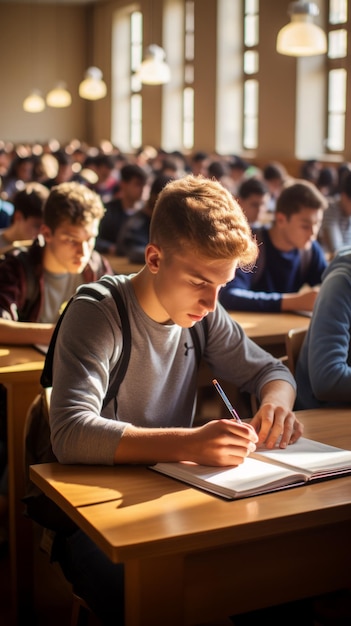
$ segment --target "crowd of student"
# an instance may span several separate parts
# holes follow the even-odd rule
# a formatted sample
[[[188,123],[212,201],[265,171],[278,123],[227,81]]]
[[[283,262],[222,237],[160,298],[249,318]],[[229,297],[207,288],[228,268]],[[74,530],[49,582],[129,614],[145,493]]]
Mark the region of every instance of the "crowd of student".
[[[272,162],[260,171],[237,156],[221,158],[198,151],[187,159],[180,153],[168,154],[148,147],[127,160],[119,151],[88,151],[77,145],[69,150],[43,148],[41,156],[15,155],[8,167],[1,169],[3,198],[11,207],[0,211],[3,227],[0,233],[0,247],[7,250],[0,264],[0,344],[48,344],[62,307],[77,292],[60,331],[55,367],[51,412],[52,443],[58,460],[69,463],[149,463],[157,461],[184,460],[217,465],[241,463],[259,440],[272,447],[282,433],[281,447],[294,442],[303,431],[292,409],[351,404],[351,302],[351,171],[347,167],[327,190],[325,170],[316,161],[306,163],[299,179],[290,176],[280,164]],[[123,623],[123,569],[110,563],[81,531],[75,528],[67,534],[57,529],[56,555],[66,576],[105,623]],[[225,310],[314,311],[297,370],[297,383],[283,364],[252,343]],[[203,328],[199,341],[214,374],[257,396],[261,404],[250,425],[239,425],[224,419],[191,429],[196,400],[196,358],[192,336],[187,330],[194,325]],[[138,275],[111,277],[127,308],[133,345],[127,372],[115,403],[102,404],[122,348],[121,320],[110,293],[103,287],[98,302],[79,294],[80,285],[113,273],[103,254],[128,256],[131,261],[146,262]],[[7,501],[6,452],[6,414],[0,423],[0,513],[6,514]],[[32,246],[7,251],[16,240],[34,239]],[[85,581],[86,563],[81,567],[81,556],[91,561],[90,579]],[[5,389],[1,389],[1,407],[6,405]],[[122,590],[118,600],[114,590]]]

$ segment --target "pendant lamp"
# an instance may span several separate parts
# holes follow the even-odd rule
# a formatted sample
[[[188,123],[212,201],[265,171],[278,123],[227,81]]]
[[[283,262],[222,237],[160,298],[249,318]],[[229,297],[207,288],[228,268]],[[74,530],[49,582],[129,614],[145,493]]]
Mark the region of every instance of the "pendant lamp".
[[[162,47],[155,44],[151,44],[146,49],[144,59],[139,68],[136,74],[140,81],[144,84],[155,85],[164,84],[169,82],[171,76],[170,69],[165,60],[165,53]]]
[[[23,107],[24,111],[32,113],[42,112],[45,108],[45,101],[40,91],[35,88],[23,102]]]
[[[319,15],[319,7],[313,2],[308,2],[301,0],[290,2],[288,10],[291,20],[290,24],[283,27],[278,33],[276,47],[278,53],[285,55],[299,57],[304,57],[322,54],[325,54],[327,50],[327,40],[326,35],[322,28],[313,23],[314,18]]]
[[[101,70],[96,67],[89,67],[85,74],[85,79],[80,83],[79,88],[79,93],[80,97],[85,99],[92,100],[98,100],[106,96],[107,92],[106,84],[103,79],[103,75]]]
[[[48,106],[56,108],[64,108],[70,106],[72,102],[72,98],[70,93],[67,89],[66,83],[60,82],[46,95],[46,102]]]

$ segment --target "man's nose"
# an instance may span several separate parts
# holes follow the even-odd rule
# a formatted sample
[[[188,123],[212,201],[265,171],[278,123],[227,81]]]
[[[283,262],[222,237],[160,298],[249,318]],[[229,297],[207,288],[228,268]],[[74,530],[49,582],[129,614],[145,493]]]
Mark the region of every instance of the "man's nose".
[[[208,311],[214,311],[216,307],[217,300],[218,298],[219,288],[214,287],[213,289],[209,289],[202,301]]]

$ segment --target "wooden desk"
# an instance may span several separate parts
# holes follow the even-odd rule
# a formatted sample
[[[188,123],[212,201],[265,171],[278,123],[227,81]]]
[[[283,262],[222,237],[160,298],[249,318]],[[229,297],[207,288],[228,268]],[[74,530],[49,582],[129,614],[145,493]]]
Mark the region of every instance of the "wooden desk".
[[[123,274],[128,275],[133,273],[137,273],[144,265],[142,264],[130,263],[127,257],[121,257],[113,255],[108,255],[104,254],[103,256],[107,259],[111,266],[111,267],[115,274]]]
[[[100,467],[49,464],[31,467],[31,479],[87,533],[114,562],[124,562],[125,571],[126,626],[174,626],[189,625],[329,591],[351,584],[351,541],[350,534],[351,512],[351,477],[344,477],[316,484],[232,502],[225,501],[153,472],[143,467]],[[350,410],[317,411],[300,412],[307,436],[351,449],[351,435]]]
[[[310,323],[310,318],[306,316],[300,315],[292,312],[270,313],[231,311],[229,313],[232,318],[240,324],[245,331],[247,335],[259,345],[265,348],[268,346],[280,346],[285,345],[285,337],[289,330],[296,328],[308,328]]]
[[[8,462],[9,472],[9,534],[13,621],[17,622],[19,607],[24,608],[31,603],[33,578],[32,565],[31,523],[23,516],[23,507],[21,500],[24,494],[24,479],[23,438],[26,415],[29,407],[40,387],[39,381],[45,357],[33,348],[20,346],[1,346],[0,351],[0,381],[7,389]]]

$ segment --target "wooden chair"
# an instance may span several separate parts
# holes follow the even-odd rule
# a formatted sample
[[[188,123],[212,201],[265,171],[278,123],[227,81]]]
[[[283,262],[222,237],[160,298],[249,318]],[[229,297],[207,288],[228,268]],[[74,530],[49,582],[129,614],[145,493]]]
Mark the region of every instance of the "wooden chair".
[[[295,375],[295,372],[297,361],[302,344],[307,333],[308,328],[303,329],[291,329],[287,334],[285,338],[285,342],[287,359],[286,364],[290,370],[293,375]]]

